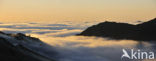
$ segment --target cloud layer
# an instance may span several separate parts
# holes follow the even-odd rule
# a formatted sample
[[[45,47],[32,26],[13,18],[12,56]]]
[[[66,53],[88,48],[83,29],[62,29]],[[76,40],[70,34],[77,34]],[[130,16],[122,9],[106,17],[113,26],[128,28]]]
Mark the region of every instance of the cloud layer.
[[[29,35],[30,34],[31,36],[40,38],[43,42],[53,47],[56,52],[57,50],[58,54],[59,55],[55,56],[59,61],[121,61],[122,49],[140,49],[146,51],[155,51],[156,48],[154,48],[155,46],[156,45],[151,43],[145,42],[139,42],[131,40],[114,40],[107,38],[92,37],[80,36],[74,36],[74,35],[79,33],[83,31],[87,26],[79,26],[71,24],[52,24],[34,23],[15,23],[9,24],[1,23],[0,26],[0,30],[5,32],[8,33],[25,33]],[[48,53],[53,53],[49,51],[48,51]],[[54,56],[50,55],[48,56],[52,56],[52,57]],[[49,50],[48,47],[47,50]]]

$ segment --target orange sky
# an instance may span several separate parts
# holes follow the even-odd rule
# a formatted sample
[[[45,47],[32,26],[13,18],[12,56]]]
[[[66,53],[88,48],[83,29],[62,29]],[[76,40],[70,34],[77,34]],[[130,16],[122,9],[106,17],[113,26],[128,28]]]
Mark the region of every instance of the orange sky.
[[[51,21],[49,22],[56,21],[63,21],[67,20],[72,21],[92,21],[94,20],[99,21],[110,20],[123,21],[127,22],[125,21],[147,20],[151,19],[155,17],[156,17],[156,1],[154,0],[115,0],[1,0],[0,3],[0,9],[1,7],[0,14],[0,22],[44,22]]]

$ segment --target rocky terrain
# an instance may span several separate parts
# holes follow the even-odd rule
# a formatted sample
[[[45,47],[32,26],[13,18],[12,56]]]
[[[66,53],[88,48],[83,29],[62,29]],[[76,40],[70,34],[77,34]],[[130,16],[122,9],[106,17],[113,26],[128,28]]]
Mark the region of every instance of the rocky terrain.
[[[77,35],[90,36],[105,37],[111,38],[114,39],[127,39],[134,40],[147,41],[156,40],[156,18],[154,19],[153,19],[149,21],[135,25],[126,23],[109,22],[105,21],[107,22],[100,23],[96,25],[94,25],[88,28],[81,33]]]
[[[45,53],[43,52],[42,54],[39,50],[38,52],[37,49],[42,49],[43,49],[42,45],[44,46],[46,45],[37,38],[28,36],[25,36],[27,35],[21,33],[15,34],[9,34],[1,32],[0,33],[0,61],[55,61],[55,60],[49,57],[44,55]],[[35,46],[37,46],[39,47],[36,47],[36,51],[35,49]]]

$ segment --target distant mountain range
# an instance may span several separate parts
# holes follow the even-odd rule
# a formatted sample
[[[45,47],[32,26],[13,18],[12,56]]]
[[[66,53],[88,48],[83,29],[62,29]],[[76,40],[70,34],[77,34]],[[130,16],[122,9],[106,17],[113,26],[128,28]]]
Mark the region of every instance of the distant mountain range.
[[[81,33],[77,35],[90,36],[105,37],[106,37],[114,39],[128,39],[132,40],[147,41],[156,40],[156,18],[154,19],[153,19],[149,21],[139,24],[136,25],[125,23],[109,22],[105,21],[107,22],[103,22],[96,25],[94,25],[88,28]]]

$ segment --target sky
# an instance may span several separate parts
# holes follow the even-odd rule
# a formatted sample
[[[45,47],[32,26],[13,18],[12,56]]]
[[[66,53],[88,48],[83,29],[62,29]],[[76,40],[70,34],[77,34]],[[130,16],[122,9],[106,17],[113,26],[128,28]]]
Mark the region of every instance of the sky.
[[[59,22],[69,21],[74,22],[88,21],[93,22],[101,22],[106,20],[111,21],[128,22],[140,20],[145,21],[149,20],[156,17],[156,1],[154,0],[0,0],[0,22],[46,22],[48,21],[49,23],[58,21]]]
[[[115,60],[120,61],[121,59],[119,55],[122,55],[121,51],[124,47],[124,49],[131,48],[138,49],[149,50],[156,51],[154,48],[156,46],[152,44],[152,45],[146,42],[141,43],[136,41],[130,40],[124,40],[118,41],[105,38],[92,37],[74,36],[74,35],[79,33],[90,26],[99,22],[108,21],[130,22],[134,23],[138,21],[138,20],[145,21],[152,19],[156,17],[156,0],[0,0],[0,30],[7,33],[24,33],[40,39],[45,43],[50,44],[48,45],[53,46],[54,50],[58,52],[59,53],[57,57],[60,58],[59,61],[113,61]],[[46,49],[46,53],[50,53],[51,52],[51,48]],[[36,51],[40,50],[41,51],[45,49],[39,49]],[[112,54],[109,53],[111,52]]]

